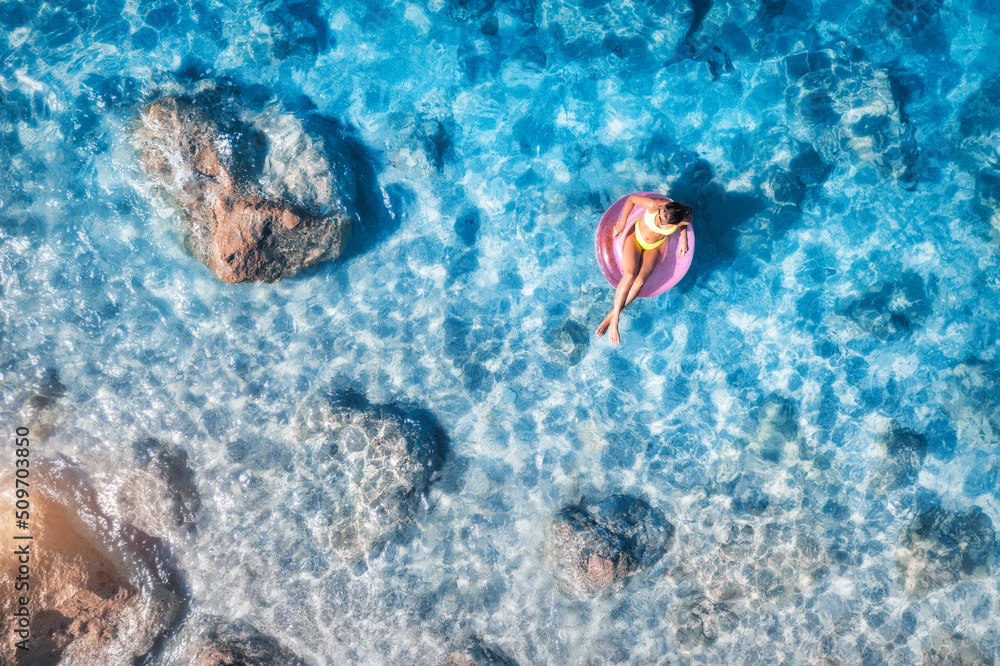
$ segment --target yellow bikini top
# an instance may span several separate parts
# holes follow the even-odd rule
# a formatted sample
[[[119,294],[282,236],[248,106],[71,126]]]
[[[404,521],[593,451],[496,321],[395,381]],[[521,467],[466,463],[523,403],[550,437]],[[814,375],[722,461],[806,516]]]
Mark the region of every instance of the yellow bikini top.
[[[654,231],[663,235],[668,236],[672,234],[677,230],[678,226],[674,224],[672,229],[666,230],[662,230],[654,224],[657,213],[651,212],[647,209],[643,219],[648,227]]]

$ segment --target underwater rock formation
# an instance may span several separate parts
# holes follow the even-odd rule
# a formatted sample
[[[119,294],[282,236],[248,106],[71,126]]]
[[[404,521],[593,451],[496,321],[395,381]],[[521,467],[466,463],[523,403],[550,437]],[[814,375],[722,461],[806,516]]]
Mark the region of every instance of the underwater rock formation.
[[[945,396],[943,408],[954,421],[961,437],[981,446],[992,447],[1000,440],[1000,373],[987,363],[975,358],[969,358],[965,362],[957,364],[952,371],[952,383]]]
[[[286,650],[272,637],[262,634],[249,624],[240,620],[230,623],[219,622],[213,625],[191,646],[176,666],[303,666],[306,662]]]
[[[832,562],[831,551],[822,541],[821,515],[809,512],[795,518],[772,507],[760,517],[754,517],[749,520],[730,520],[727,530],[725,515],[710,503],[700,503],[696,508],[704,517],[702,526],[717,530],[714,544],[684,544],[670,554],[671,577],[678,582],[679,602],[672,613],[678,643],[686,651],[699,651],[733,630],[763,606],[781,608],[793,603],[800,603],[804,592],[825,576]]]
[[[74,407],[65,399],[66,387],[62,384],[58,370],[50,367],[45,369],[37,384],[24,394],[26,398],[22,404],[20,411],[21,422],[29,426],[34,437],[39,440],[44,440],[51,436],[73,411]]]
[[[995,73],[982,81],[980,88],[971,94],[964,103],[959,114],[960,128],[956,163],[974,177],[975,186],[972,204],[973,210],[991,227],[994,239],[1000,238],[1000,151],[997,140],[997,133],[1000,128],[1000,115],[997,111],[997,106],[1000,101],[1000,73]]]
[[[730,632],[739,625],[739,616],[730,609],[727,601],[723,599],[714,599],[699,590],[692,590],[687,594],[684,602],[675,614],[674,621],[677,642],[685,649],[692,650],[714,643],[719,637]]]
[[[795,405],[788,399],[775,395],[770,395],[758,409],[756,428],[747,446],[748,451],[757,454],[761,459],[773,463],[779,463],[786,459],[803,458],[803,444],[800,434],[798,420],[799,416]]]
[[[350,164],[330,166],[318,141],[309,136],[300,122],[290,114],[272,110],[255,115],[234,102],[210,105],[175,97],[164,97],[144,107],[136,134],[145,169],[154,182],[176,200],[184,212],[188,230],[186,242],[189,250],[225,282],[274,281],[293,275],[305,267],[341,255],[356,216],[348,211],[356,184]],[[209,106],[231,116],[225,119],[208,114]]]
[[[995,532],[990,518],[975,504],[964,513],[950,511],[937,506],[931,506],[920,511],[904,529],[896,555],[896,563],[906,590],[912,593],[926,592],[957,582],[964,577],[988,574],[993,566],[996,554]]]
[[[933,278],[926,284],[921,276],[912,271],[903,271],[895,281],[870,286],[867,293],[860,297],[851,299],[842,306],[845,315],[856,322],[861,329],[873,335],[881,341],[889,342],[904,338],[913,327],[921,323],[931,310],[937,290],[936,282]]]
[[[464,648],[450,653],[443,666],[516,666],[516,662],[507,657],[497,647],[488,647],[473,637]]]
[[[831,162],[840,148],[849,150],[887,175],[907,182],[913,179],[913,170],[919,158],[912,131],[901,115],[892,93],[892,84],[888,71],[869,64],[863,50],[841,39],[826,46],[790,55],[783,61],[789,85],[786,91],[786,100],[795,117],[795,123],[803,134],[800,138],[813,144],[826,161]]]
[[[0,524],[0,537],[6,546],[29,544],[31,636],[29,660],[15,654],[14,642],[8,639],[0,645],[0,663],[9,664],[105,664],[109,666],[126,666],[149,651],[180,610],[180,602],[170,575],[161,569],[162,556],[156,541],[99,513],[90,487],[67,475],[55,482],[45,476],[46,463],[34,461],[31,485],[30,542],[15,541],[12,537],[26,533],[15,529],[13,520]],[[0,575],[0,612],[11,619],[20,602],[14,584],[18,564],[13,557],[6,557]],[[12,513],[13,493],[4,503],[4,513]],[[14,488],[12,477],[5,477],[5,487]],[[66,493],[64,497],[52,490],[50,486]]]
[[[923,654],[920,662],[921,666],[992,666],[996,663],[992,655],[983,649],[982,645],[977,641],[960,633],[942,627],[933,630],[920,641]]]
[[[196,515],[201,505],[200,495],[194,480],[194,474],[188,463],[187,453],[177,447],[149,438],[137,442],[132,446],[141,469],[128,469],[118,489],[118,505],[124,520],[147,533],[157,537],[164,537],[169,534],[195,530]]]
[[[359,558],[389,537],[403,524],[411,520],[419,505],[421,496],[437,475],[446,454],[445,439],[428,416],[417,411],[407,412],[395,405],[373,405],[360,396],[316,397],[299,413],[300,423],[305,431],[320,432],[328,458],[325,463],[330,469],[329,475],[341,496],[330,504],[340,513],[329,516],[331,546],[346,559]]]
[[[574,319],[566,319],[562,324],[546,333],[545,340],[550,349],[552,358],[558,363],[570,366],[577,365],[586,353],[590,340],[589,331]]]
[[[878,445],[884,452],[884,459],[874,474],[873,486],[881,489],[890,490],[914,484],[927,454],[928,444],[927,439],[922,434],[903,429],[894,421],[878,436]]]
[[[577,591],[588,593],[619,589],[628,577],[643,567],[654,564],[663,554],[673,533],[673,527],[659,510],[651,507],[643,500],[627,495],[614,495],[599,503],[581,503],[565,507],[556,517],[553,528],[552,544],[558,574]]]

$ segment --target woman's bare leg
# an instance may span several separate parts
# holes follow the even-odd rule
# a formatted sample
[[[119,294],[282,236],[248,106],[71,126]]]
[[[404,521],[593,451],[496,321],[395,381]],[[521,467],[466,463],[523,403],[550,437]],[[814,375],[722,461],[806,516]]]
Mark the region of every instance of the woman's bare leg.
[[[636,298],[645,282],[657,265],[663,245],[654,249],[641,252],[639,260],[640,267],[636,276],[632,281],[627,294],[620,308],[618,308],[618,313]],[[611,324],[616,319],[614,309],[602,322],[597,331],[599,336],[604,334]],[[611,338],[615,343],[614,333]],[[618,294],[616,290],[616,304]]]
[[[623,276],[616,289],[613,309],[598,328],[598,335],[602,335],[610,328],[611,332],[610,336],[611,342],[617,345],[620,341],[617,325],[620,312],[624,306],[627,295],[636,276],[637,268],[641,261],[643,254],[635,243],[633,228],[625,239],[622,252],[623,266]]]
[[[663,244],[652,250],[644,251],[641,257],[641,265],[637,275],[622,306],[622,309],[635,299],[658,263],[659,258],[664,246]]]

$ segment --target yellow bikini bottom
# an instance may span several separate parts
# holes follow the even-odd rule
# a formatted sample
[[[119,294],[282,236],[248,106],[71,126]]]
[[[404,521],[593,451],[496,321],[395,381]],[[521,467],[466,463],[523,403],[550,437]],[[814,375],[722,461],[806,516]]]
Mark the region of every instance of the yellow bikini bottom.
[[[665,242],[670,234],[667,234],[657,241],[650,243],[646,242],[641,236],[640,230],[637,222],[635,228],[634,238],[638,247],[642,250],[651,250],[656,248]],[[677,229],[676,228],[669,233],[672,233]]]

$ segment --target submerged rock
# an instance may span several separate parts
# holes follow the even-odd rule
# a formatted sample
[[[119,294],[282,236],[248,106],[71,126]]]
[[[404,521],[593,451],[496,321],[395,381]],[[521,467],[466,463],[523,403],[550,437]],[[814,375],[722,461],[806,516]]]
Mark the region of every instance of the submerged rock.
[[[977,641],[960,633],[950,631],[942,627],[930,633],[921,639],[921,645],[923,657],[920,662],[921,666],[993,666],[995,662],[993,656],[983,649],[981,644]]]
[[[756,427],[751,434],[747,449],[764,460],[773,463],[778,463],[803,457],[803,444],[798,423],[799,417],[796,406],[792,401],[777,395],[769,395],[758,409]]]
[[[906,182],[911,181],[919,156],[912,130],[900,112],[892,91],[892,82],[887,70],[873,66],[867,61],[863,50],[843,40],[838,40],[823,47],[792,54],[785,58],[784,65],[789,84],[786,90],[787,107],[794,116],[795,126],[802,134],[801,138],[813,144],[826,162],[832,163],[840,149],[847,149],[885,174]]]
[[[563,508],[555,519],[552,543],[558,574],[576,590],[587,593],[599,592],[608,588],[619,589],[627,578],[643,567],[654,564],[663,555],[673,532],[673,527],[659,510],[651,507],[643,500],[627,495],[614,495],[599,503],[581,503]]]
[[[878,437],[878,445],[884,453],[884,458],[874,474],[873,485],[877,488],[889,490],[914,484],[927,454],[928,444],[927,439],[922,434],[900,428],[894,420]]]
[[[25,393],[28,397],[23,403],[20,410],[20,416],[21,422],[30,427],[32,434],[36,440],[45,440],[66,421],[67,416],[73,412],[73,406],[65,399],[66,388],[61,381],[58,370],[54,368],[46,368],[33,390]]]
[[[952,382],[945,396],[943,407],[955,423],[961,437],[981,446],[994,447],[1000,439],[1000,373],[990,365],[975,358],[971,358],[953,367],[951,378]]]
[[[920,511],[904,529],[896,556],[897,566],[907,592],[926,592],[957,582],[964,577],[990,574],[996,555],[995,532],[990,518],[977,506],[973,506],[964,513],[949,511],[936,505]]]
[[[933,278],[926,284],[922,277],[913,271],[902,271],[897,281],[870,286],[867,293],[844,304],[844,314],[856,322],[862,330],[870,333],[880,340],[889,342],[904,338],[913,327],[920,324],[930,312],[937,291],[936,282]]]
[[[972,93],[963,104],[959,116],[960,125],[958,150],[955,163],[974,177],[975,186],[972,207],[982,220],[990,225],[995,242],[1000,240],[1000,151],[998,147],[997,134],[1000,129],[1000,113],[997,106],[1000,101],[1000,71],[984,79],[979,89]]]
[[[676,638],[679,644],[687,650],[694,650],[712,644],[720,637],[733,631],[739,624],[739,617],[730,609],[727,601],[713,598],[700,591],[691,591],[679,607],[674,619]]]
[[[167,96],[144,107],[136,134],[146,171],[154,182],[178,202],[187,220],[187,248],[224,282],[275,281],[326,259],[341,255],[356,216],[349,209],[355,188],[353,169],[347,164],[330,165],[319,142],[307,134],[301,122],[290,114],[272,110],[255,115],[235,102],[211,104]],[[343,156],[347,151],[331,151]]]
[[[338,492],[330,507],[330,541],[333,548],[344,557],[354,559],[362,556],[390,536],[403,524],[409,522],[420,504],[421,495],[436,477],[446,454],[446,441],[428,415],[416,410],[407,412],[395,405],[374,405],[359,396],[317,397],[301,411],[299,418],[305,432],[320,432],[329,468],[328,476]]]
[[[551,356],[558,362],[571,366],[577,365],[586,353],[590,339],[590,332],[578,322],[572,319],[566,319],[561,325],[550,330],[544,338],[551,351]]]
[[[0,523],[0,537],[7,548],[29,543],[31,633],[29,659],[15,653],[14,643],[9,638],[0,645],[0,664],[105,664],[109,666],[126,666],[149,651],[157,638],[171,623],[181,607],[172,573],[163,570],[164,553],[161,543],[101,514],[89,484],[63,470],[57,479],[49,475],[50,464],[32,461],[30,530],[17,530],[12,520]],[[0,571],[0,612],[10,619],[20,604],[13,580],[18,571],[13,557],[5,557],[7,564]],[[13,515],[13,493],[4,499],[4,514]],[[14,541],[15,534],[35,537],[29,542]],[[4,487],[13,488],[13,477],[5,477]]]
[[[304,666],[306,662],[283,648],[277,640],[261,633],[248,623],[238,620],[231,623],[218,623],[208,629],[199,640],[194,642],[175,666]]]
[[[497,647],[488,647],[473,637],[464,648],[450,652],[443,666],[516,666],[516,662],[506,656]]]
[[[124,520],[153,536],[164,537],[170,534],[194,531],[196,523],[196,515],[201,505],[201,498],[185,451],[149,438],[137,442],[132,446],[141,469],[127,469],[119,487],[117,504]]]

